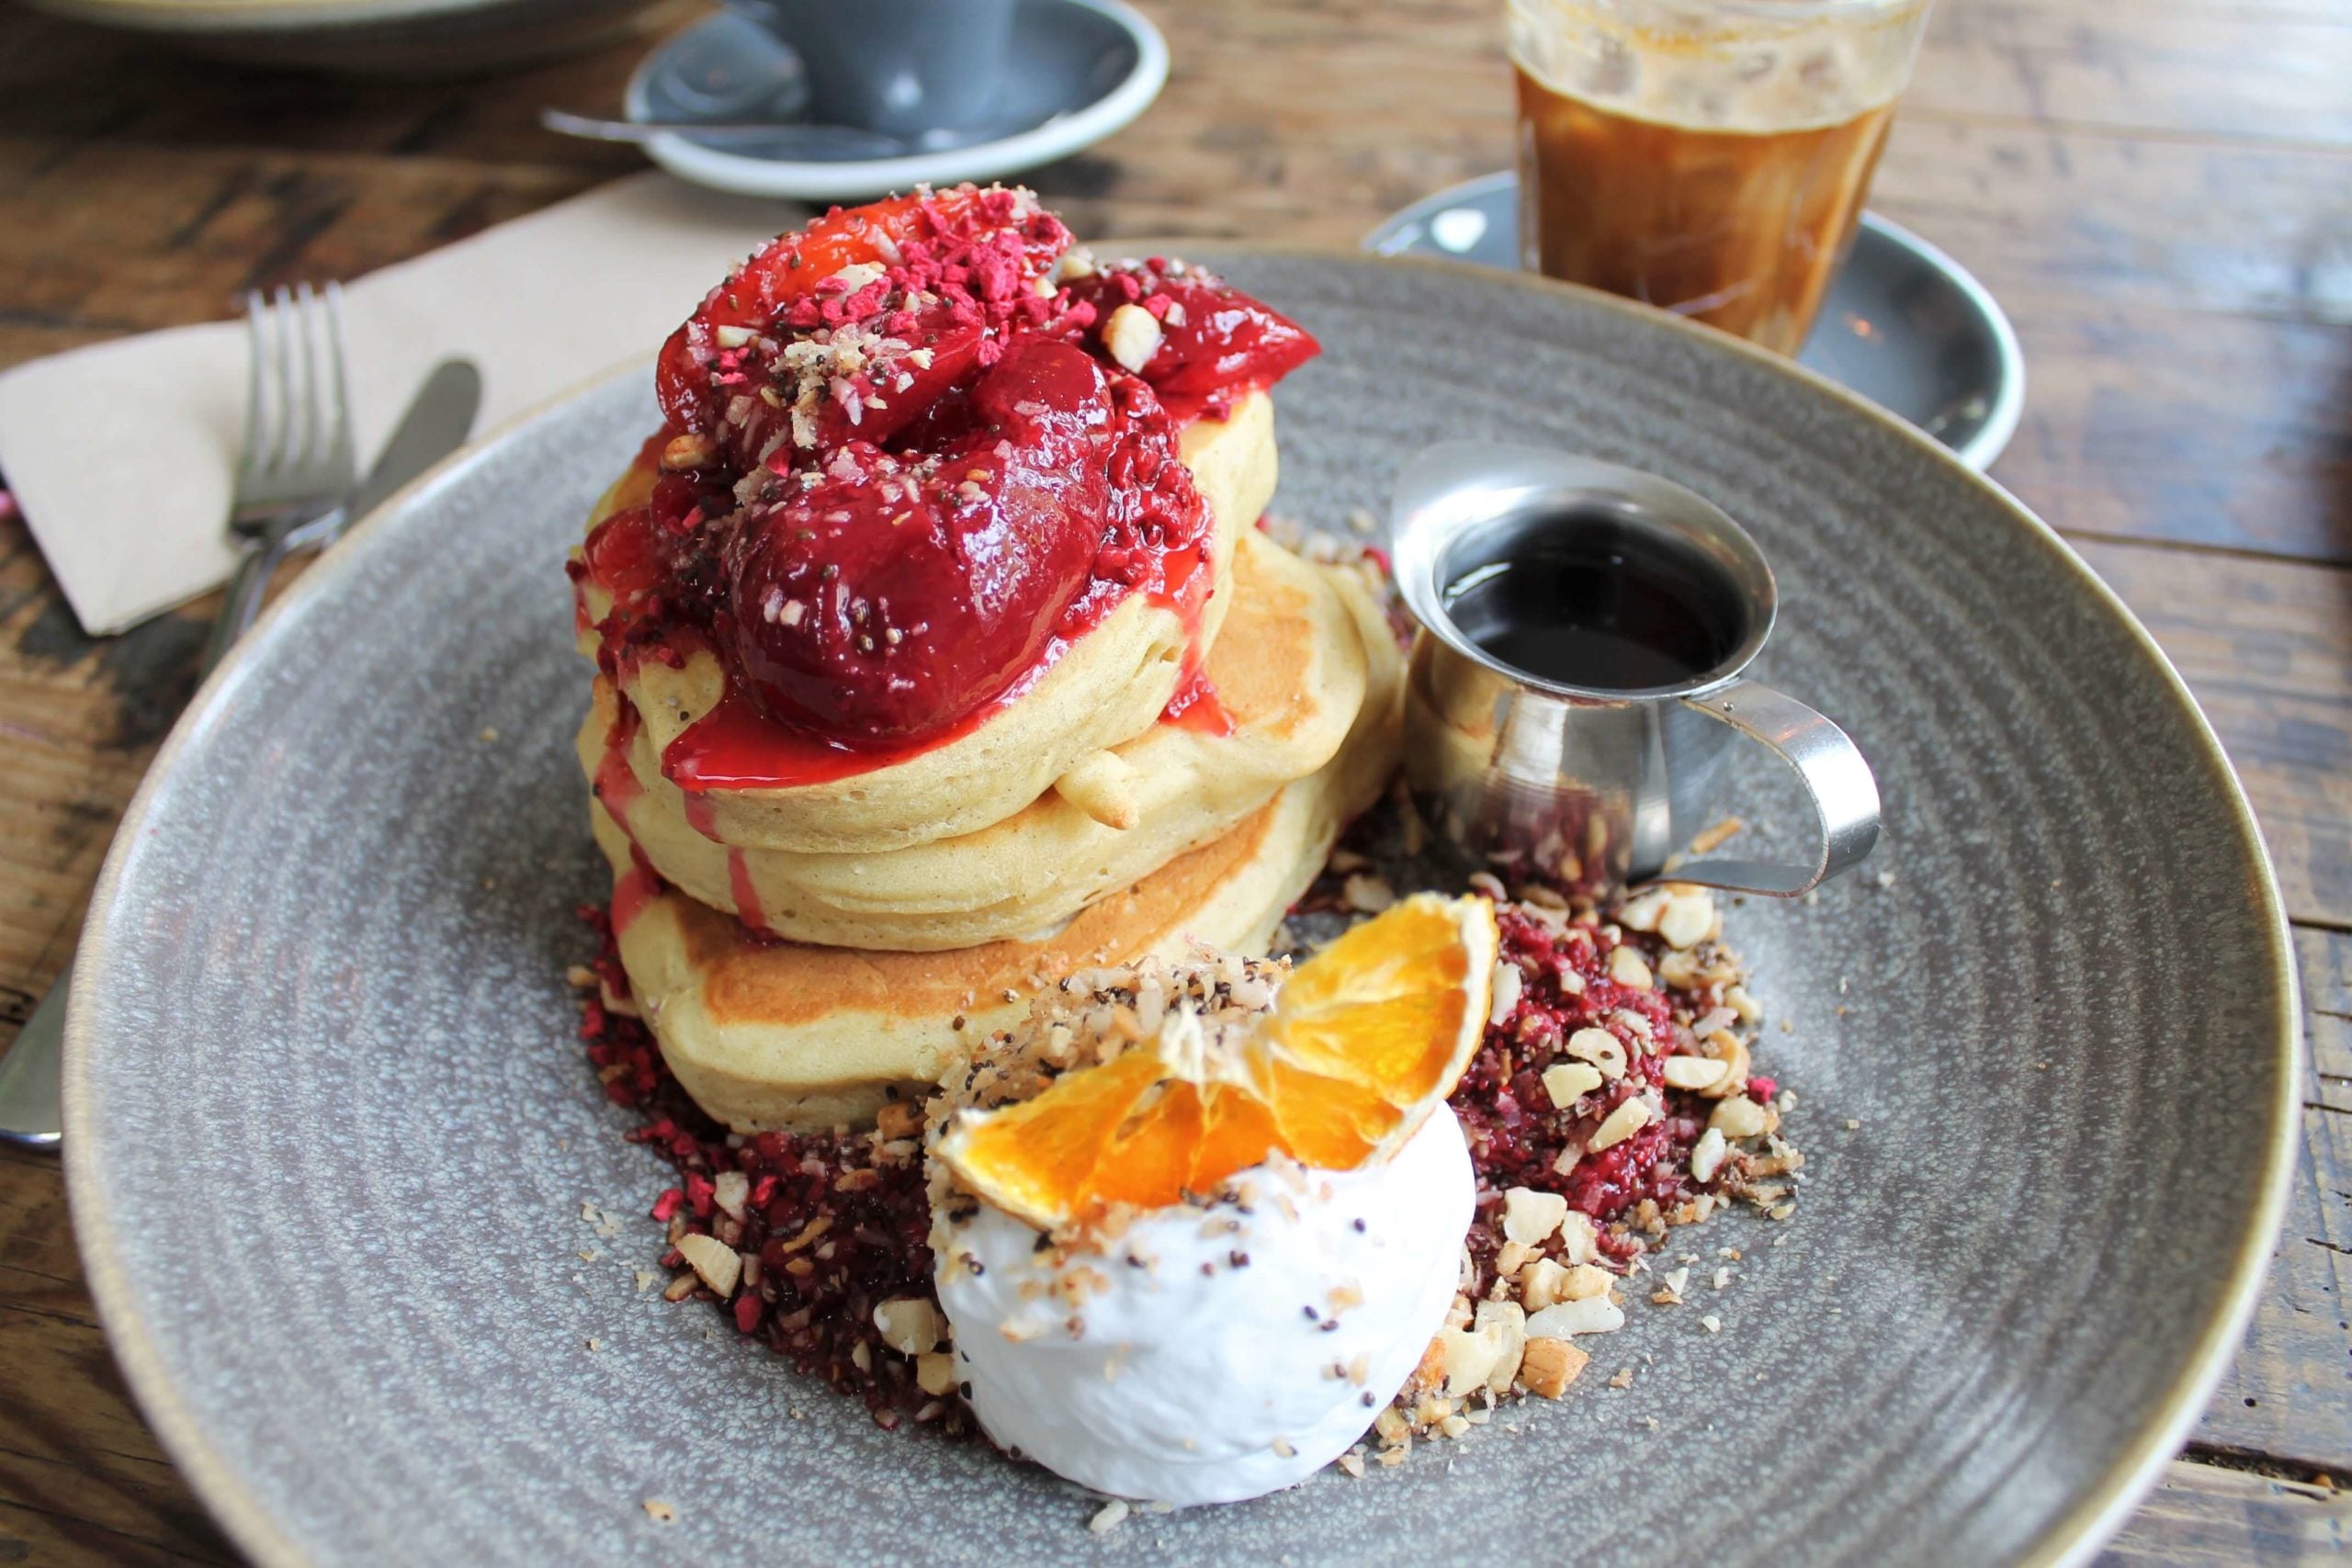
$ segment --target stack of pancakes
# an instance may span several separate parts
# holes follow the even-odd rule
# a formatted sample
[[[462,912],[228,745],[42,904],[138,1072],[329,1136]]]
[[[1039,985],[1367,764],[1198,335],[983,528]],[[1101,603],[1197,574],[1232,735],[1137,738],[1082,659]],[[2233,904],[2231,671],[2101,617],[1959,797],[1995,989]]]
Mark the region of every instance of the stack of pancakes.
[[[1038,989],[1080,969],[1186,954],[1194,942],[1262,953],[1283,913],[1318,873],[1341,826],[1375,798],[1396,759],[1401,660],[1382,612],[1353,572],[1307,564],[1251,526],[1272,496],[1277,469],[1270,399],[1252,393],[1225,421],[1199,420],[1185,430],[1180,450],[1215,518],[1216,589],[1193,626],[1138,593],[1076,639],[1021,694],[944,744],[836,779],[778,789],[684,791],[662,773],[662,750],[718,703],[727,679],[710,653],[598,675],[578,753],[594,791],[594,829],[615,873],[614,929],[635,1000],[682,1085],[707,1111],[739,1131],[829,1126],[865,1119],[902,1087],[927,1090],[956,1049],[1014,1021]],[[1215,698],[1177,719],[1162,716],[1194,657]],[[639,467],[605,493],[589,525],[643,499],[653,475]],[[583,606],[590,625],[607,609],[592,585]]]

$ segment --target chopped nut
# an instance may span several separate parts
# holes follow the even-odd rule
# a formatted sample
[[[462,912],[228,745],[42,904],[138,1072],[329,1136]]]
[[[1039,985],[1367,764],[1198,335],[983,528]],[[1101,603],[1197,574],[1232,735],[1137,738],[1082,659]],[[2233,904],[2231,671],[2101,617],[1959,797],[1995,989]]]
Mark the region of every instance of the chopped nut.
[[[663,1501],[649,1499],[642,1503],[643,1511],[657,1523],[666,1525],[674,1522],[677,1516],[673,1506]]]
[[[1549,1337],[1530,1337],[1524,1348],[1519,1380],[1530,1392],[1545,1398],[1559,1398],[1589,1363],[1589,1355],[1566,1340]]]
[[[1592,1262],[1598,1252],[1599,1230],[1597,1224],[1589,1215],[1572,1210],[1564,1220],[1560,1231],[1563,1260],[1572,1265]]]
[[[1477,1306],[1475,1332],[1494,1337],[1499,1349],[1486,1384],[1490,1393],[1499,1395],[1508,1392],[1516,1377],[1524,1348],[1526,1314],[1519,1304],[1508,1302],[1485,1302]]]
[[[1744,1139],[1760,1135],[1768,1130],[1767,1111],[1751,1100],[1742,1096],[1722,1100],[1709,1118],[1708,1130],[1721,1133],[1727,1139]]]
[[[1493,1268],[1498,1279],[1507,1280],[1518,1274],[1533,1255],[1532,1246],[1514,1240],[1507,1240],[1498,1251]]]
[[[1676,950],[1685,950],[1694,947],[1714,930],[1717,914],[1713,896],[1702,888],[1677,894],[1668,899],[1657,925],[1657,931]]]
[[[1521,1270],[1519,1276],[1521,1304],[1529,1311],[1540,1310],[1566,1298],[1565,1286],[1569,1270],[1553,1259],[1546,1258],[1536,1259]]]
[[[1597,1153],[1607,1149],[1624,1140],[1648,1123],[1652,1116],[1645,1102],[1636,1098],[1623,1100],[1604,1119],[1589,1142],[1589,1151]]]
[[[1129,1517],[1132,1506],[1125,1500],[1114,1499],[1102,1507],[1089,1521],[1088,1529],[1093,1533],[1102,1534],[1114,1529]],[[1133,306],[1122,306],[1121,310],[1133,309]]]
[[[660,464],[665,470],[679,471],[707,467],[715,463],[719,455],[717,444],[707,434],[685,433],[672,438],[663,447]]]
[[[1448,1328],[1441,1331],[1437,1337],[1445,1368],[1443,1387],[1448,1393],[1463,1397],[1473,1390],[1486,1386],[1503,1353],[1500,1333],[1481,1333],[1475,1329]]]
[[[1115,361],[1131,373],[1140,374],[1160,345],[1163,334],[1160,323],[1138,305],[1124,302],[1111,313],[1102,331],[1104,346]]]
[[[1564,1048],[1568,1055],[1591,1064],[1606,1078],[1613,1081],[1623,1077],[1626,1069],[1627,1056],[1624,1044],[1607,1030],[1591,1027],[1577,1029],[1569,1035]]]
[[[1730,1007],[1742,1023],[1753,1025],[1762,1018],[1762,1009],[1744,986],[1735,985],[1726,988],[1724,994],[1724,1004]]]
[[[1600,1068],[1584,1062],[1555,1063],[1542,1074],[1543,1086],[1555,1106],[1564,1110],[1583,1095],[1598,1089],[1604,1080]]]
[[[678,1238],[675,1246],[700,1281],[723,1299],[731,1296],[740,1279],[741,1269],[741,1257],[735,1250],[713,1236],[697,1234],[688,1234]]]
[[[1356,874],[1346,877],[1341,891],[1351,909],[1364,913],[1380,913],[1396,903],[1396,896],[1392,886],[1383,878],[1366,874]]]
[[[1691,854],[1704,855],[1711,852],[1745,829],[1744,819],[1737,817],[1728,817],[1719,820],[1694,837],[1690,843],[1689,850]]]
[[[1671,1055],[1665,1058],[1662,1067],[1664,1080],[1671,1088],[1688,1090],[1701,1090],[1713,1086],[1726,1076],[1730,1065],[1722,1060],[1704,1056]]]
[[[1563,1302],[1529,1315],[1523,1327],[1527,1337],[1566,1337],[1580,1334],[1610,1332],[1621,1328],[1624,1321],[1623,1311],[1604,1294],[1578,1300]]]
[[[1703,1043],[1710,1056],[1725,1064],[1724,1075],[1699,1090],[1705,1098],[1721,1100],[1740,1092],[1750,1076],[1750,1052],[1745,1041],[1726,1030],[1717,1030],[1707,1035]]]
[[[1489,1012],[1489,1023],[1499,1026],[1508,1019],[1518,1004],[1523,992],[1524,979],[1517,964],[1506,960],[1498,960],[1494,966],[1491,984],[1491,1003]]]
[[[876,1114],[876,1130],[885,1140],[917,1136],[922,1129],[924,1115],[922,1106],[904,1101],[891,1101],[881,1106]]]
[[[1608,966],[1610,977],[1617,983],[1633,989],[1650,989],[1655,982],[1650,967],[1640,953],[1630,945],[1620,945],[1611,951]]]
[[[1104,749],[1081,759],[1057,778],[1053,788],[1059,796],[1097,822],[1120,832],[1133,828],[1141,820],[1141,803],[1137,794],[1142,783],[1141,772],[1117,753]]]
[[[908,1297],[885,1301],[876,1306],[872,1316],[886,1343],[902,1355],[914,1356],[932,1350],[944,1337],[943,1325],[935,1305],[926,1298]]]
[[[918,1384],[925,1393],[936,1397],[944,1397],[956,1391],[958,1382],[953,1353],[945,1351],[927,1351],[916,1357],[916,1377]]]
[[[713,1199],[718,1209],[740,1223],[743,1218],[751,1183],[747,1174],[738,1169],[719,1172],[714,1179]]]
[[[1539,1245],[1559,1230],[1567,1213],[1567,1200],[1560,1194],[1541,1192],[1523,1187],[1514,1187],[1505,1192],[1504,1234],[1508,1239],[1532,1247]]]
[[[1670,893],[1661,886],[1645,889],[1628,899],[1616,912],[1615,920],[1625,929],[1645,933],[1653,933],[1658,930],[1658,923],[1668,905]]]
[[[1565,1269],[1559,1284],[1557,1301],[1582,1301],[1607,1294],[1615,1277],[1607,1269],[1594,1263],[1587,1262],[1574,1265]]]
[[[1727,1143],[1722,1130],[1711,1124],[1702,1134],[1693,1147],[1690,1161],[1690,1170],[1693,1181],[1702,1184],[1712,1181],[1717,1173],[1727,1152]]]

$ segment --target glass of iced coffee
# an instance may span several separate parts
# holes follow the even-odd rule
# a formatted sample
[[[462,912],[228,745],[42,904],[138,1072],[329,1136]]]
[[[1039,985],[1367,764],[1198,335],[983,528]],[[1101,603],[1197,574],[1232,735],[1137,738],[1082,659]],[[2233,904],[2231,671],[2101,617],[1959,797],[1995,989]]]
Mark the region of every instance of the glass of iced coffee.
[[[1510,53],[1518,73],[1521,264],[1544,274],[1626,295],[1792,355],[1801,346],[1852,236],[1896,101],[1911,72],[1930,0],[1509,0]]]

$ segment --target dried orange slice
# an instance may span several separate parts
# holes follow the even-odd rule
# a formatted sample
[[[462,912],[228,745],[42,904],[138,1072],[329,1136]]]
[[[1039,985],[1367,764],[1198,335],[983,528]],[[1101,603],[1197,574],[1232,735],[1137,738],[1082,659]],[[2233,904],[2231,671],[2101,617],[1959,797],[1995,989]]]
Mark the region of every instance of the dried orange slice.
[[[1354,928],[1298,968],[1283,986],[1271,1010],[1248,1031],[1211,1032],[1193,1014],[1173,1014],[1159,1034],[1102,1065],[1067,1073],[1033,1100],[990,1111],[963,1111],[936,1150],[967,1190],[1019,1218],[1046,1230],[1097,1215],[1114,1203],[1156,1208],[1214,1190],[1223,1180],[1279,1153],[1317,1168],[1349,1169],[1388,1157],[1409,1138],[1456,1082],[1481,1041],[1498,942],[1492,907],[1486,899],[1419,894]]]

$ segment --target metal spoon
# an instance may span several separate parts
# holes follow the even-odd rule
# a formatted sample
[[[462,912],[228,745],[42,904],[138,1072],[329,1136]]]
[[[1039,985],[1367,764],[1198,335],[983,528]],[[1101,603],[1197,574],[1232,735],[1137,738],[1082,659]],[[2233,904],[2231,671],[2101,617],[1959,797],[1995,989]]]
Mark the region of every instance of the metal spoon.
[[[930,135],[917,142],[878,132],[841,126],[769,121],[642,121],[600,118],[546,107],[539,117],[543,127],[559,134],[594,141],[642,144],[670,134],[727,141],[757,141],[783,155],[833,161],[903,156],[919,151],[940,150]]]

